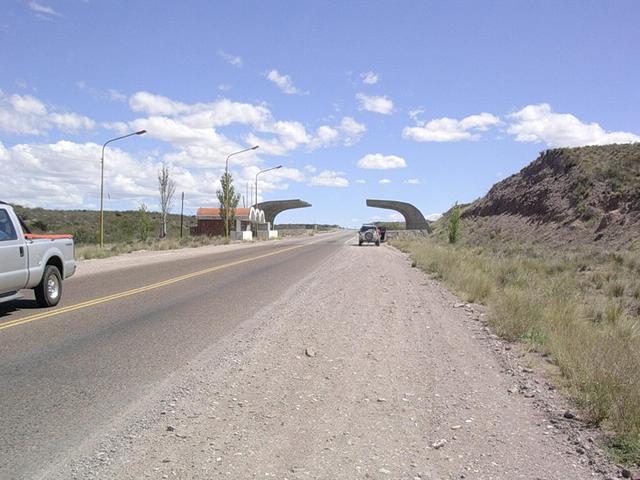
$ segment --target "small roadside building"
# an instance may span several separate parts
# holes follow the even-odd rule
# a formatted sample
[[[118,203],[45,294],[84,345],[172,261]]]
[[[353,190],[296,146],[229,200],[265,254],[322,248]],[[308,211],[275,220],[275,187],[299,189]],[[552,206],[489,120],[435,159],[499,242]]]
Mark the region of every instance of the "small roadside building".
[[[235,208],[235,220],[232,224],[231,221],[229,230],[234,238],[249,240],[252,238],[251,232],[253,227],[257,223],[260,229],[265,223],[263,211],[252,207],[248,208]],[[197,225],[190,227],[190,235],[224,236],[225,232],[224,223],[221,215],[220,208],[210,208],[207,207],[198,209],[196,215]]]

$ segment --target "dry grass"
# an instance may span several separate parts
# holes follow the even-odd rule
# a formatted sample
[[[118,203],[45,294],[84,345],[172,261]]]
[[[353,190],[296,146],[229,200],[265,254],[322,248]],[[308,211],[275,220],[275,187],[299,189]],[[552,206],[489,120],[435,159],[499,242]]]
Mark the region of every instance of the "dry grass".
[[[617,458],[628,463],[640,463],[640,287],[638,283],[640,256],[636,253],[612,254],[595,251],[564,253],[547,249],[503,244],[479,247],[446,244],[435,239],[422,240],[399,240],[393,244],[411,254],[419,267],[441,280],[465,300],[486,304],[489,308],[491,321],[498,334],[508,339],[527,342],[536,350],[550,354],[565,376],[571,394],[591,421],[618,433],[611,445]]]
[[[158,239],[149,240],[146,242],[128,242],[108,244],[102,249],[97,245],[81,245],[76,247],[76,260],[83,260],[101,258],[105,258],[131,252],[146,250],[158,251],[185,248],[192,248],[210,245],[218,245],[230,243],[221,237],[194,236],[196,237],[186,237],[182,239],[166,239],[162,240]]]

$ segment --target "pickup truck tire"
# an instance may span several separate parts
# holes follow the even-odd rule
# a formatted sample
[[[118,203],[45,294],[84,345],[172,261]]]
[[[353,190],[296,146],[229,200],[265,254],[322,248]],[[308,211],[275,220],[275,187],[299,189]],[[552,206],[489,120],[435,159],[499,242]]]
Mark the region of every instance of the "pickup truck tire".
[[[62,278],[59,269],[52,265],[48,265],[45,269],[41,282],[34,289],[36,300],[39,307],[51,307],[58,304],[62,295]]]

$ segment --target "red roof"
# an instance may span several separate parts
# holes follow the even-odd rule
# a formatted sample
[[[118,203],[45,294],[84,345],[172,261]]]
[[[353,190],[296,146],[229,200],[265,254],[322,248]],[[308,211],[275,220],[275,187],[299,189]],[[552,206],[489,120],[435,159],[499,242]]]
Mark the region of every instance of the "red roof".
[[[220,208],[199,208],[197,211],[197,217],[209,217],[220,218]],[[250,213],[250,208],[235,208],[235,217],[244,217],[248,218]]]

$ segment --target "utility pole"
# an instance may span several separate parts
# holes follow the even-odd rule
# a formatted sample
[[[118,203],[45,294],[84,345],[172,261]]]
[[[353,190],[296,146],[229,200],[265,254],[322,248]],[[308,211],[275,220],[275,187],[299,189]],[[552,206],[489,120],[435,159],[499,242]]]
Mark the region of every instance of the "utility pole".
[[[183,223],[184,203],[184,192],[182,192],[181,199],[181,206],[180,225],[180,236],[182,239],[183,235]]]

